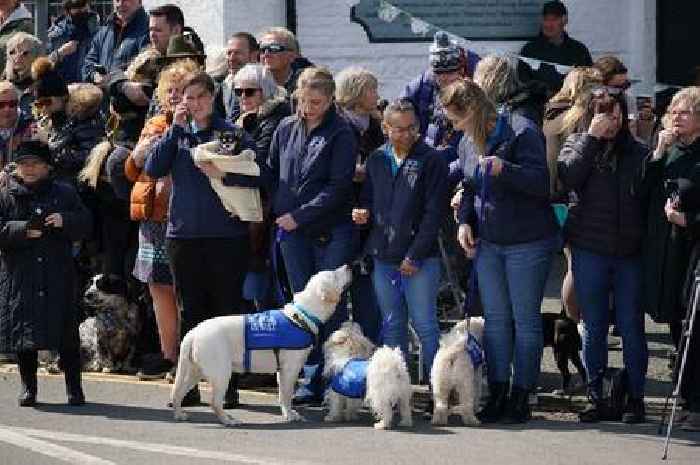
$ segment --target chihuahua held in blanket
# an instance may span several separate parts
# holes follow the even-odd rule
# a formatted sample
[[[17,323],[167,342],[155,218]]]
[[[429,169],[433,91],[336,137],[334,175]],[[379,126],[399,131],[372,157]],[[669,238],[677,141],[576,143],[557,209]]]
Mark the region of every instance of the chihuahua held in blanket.
[[[476,412],[479,407],[481,396],[483,356],[480,347],[483,338],[484,322],[482,318],[473,318],[458,322],[450,332],[441,338],[440,346],[433,363],[431,371],[431,383],[434,401],[434,412],[431,424],[438,425],[447,425],[449,414],[449,399],[452,391],[456,391],[459,400],[452,411],[461,415],[463,423],[468,426],[476,426],[481,423],[476,416]],[[470,334],[473,339],[470,341]]]
[[[212,391],[211,407],[223,425],[232,426],[239,423],[223,411],[223,399],[232,372],[277,373],[280,406],[283,417],[288,422],[298,421],[302,418],[291,406],[295,383],[303,365],[310,352],[319,327],[333,314],[343,292],[351,282],[352,274],[350,267],[345,265],[335,270],[319,272],[310,279],[303,291],[295,294],[292,302],[280,309],[256,314],[218,317],[204,321],[187,333],[182,342],[175,381],[171,394],[171,399],[176,420],[183,420],[187,418],[181,407],[182,397],[204,377],[210,384]]]
[[[330,411],[323,421],[331,422],[352,421],[357,419],[357,413],[363,402],[363,398],[379,421],[374,426],[378,429],[386,429],[391,426],[394,406],[398,405],[401,418],[400,426],[412,426],[410,402],[411,388],[409,375],[400,349],[381,348],[372,354],[374,346],[362,333],[360,326],[356,323],[346,321],[339,330],[335,331],[324,345],[325,366],[324,376],[329,379],[329,387],[326,396]]]

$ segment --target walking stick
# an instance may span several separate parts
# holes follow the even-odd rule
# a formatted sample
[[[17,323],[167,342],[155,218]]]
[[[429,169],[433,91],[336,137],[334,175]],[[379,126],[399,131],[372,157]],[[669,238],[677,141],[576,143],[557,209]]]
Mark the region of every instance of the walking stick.
[[[692,307],[687,310],[686,318],[683,322],[681,338],[679,345],[679,353],[682,352],[682,356],[680,368],[672,396],[673,402],[666,435],[662,460],[667,460],[669,447],[670,437],[672,432],[675,415],[682,385],[683,376],[685,371],[690,344],[692,339],[692,335],[696,317],[698,304],[700,299],[700,276],[696,275],[693,285],[693,292]],[[691,313],[688,319],[688,313]]]

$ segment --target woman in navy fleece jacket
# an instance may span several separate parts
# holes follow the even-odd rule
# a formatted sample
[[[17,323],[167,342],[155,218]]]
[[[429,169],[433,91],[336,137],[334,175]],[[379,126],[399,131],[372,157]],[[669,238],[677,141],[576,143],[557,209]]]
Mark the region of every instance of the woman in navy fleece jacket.
[[[446,211],[448,167],[444,157],[435,150],[419,140],[419,127],[414,106],[405,98],[390,104],[385,111],[383,128],[390,142],[373,152],[366,164],[367,177],[362,193],[361,208],[353,211],[353,219],[359,224],[366,224],[371,218],[371,231],[365,249],[374,260],[373,282],[383,320],[383,344],[400,348],[407,354],[409,317],[420,338],[423,352],[425,373],[429,374],[438,348],[439,330],[436,305],[441,271],[438,255],[438,232]]]
[[[351,214],[357,141],[353,131],[344,119],[338,115],[333,100],[335,86],[332,74],[327,69],[312,67],[303,71],[299,78],[296,93],[299,109],[298,114],[285,118],[276,129],[269,152],[268,164],[273,185],[273,212],[278,229],[277,236],[291,287],[294,292],[302,291],[310,277],[319,271],[334,269],[350,260],[352,253],[352,227]],[[308,385],[300,389],[295,397],[295,403],[320,402],[324,390],[321,347],[330,334],[348,317],[344,298],[338,305],[334,314],[321,330],[317,343],[307,361],[308,366],[319,364]]]
[[[478,85],[462,80],[454,84],[441,93],[441,100],[455,126],[464,130],[468,145],[467,153],[461,155],[464,177],[464,190],[459,213],[459,242],[468,254],[475,255],[475,267],[485,320],[485,342],[490,394],[489,402],[480,415],[481,422],[494,422],[502,419],[509,423],[522,423],[530,418],[528,395],[535,387],[539,375],[543,341],[540,307],[553,254],[559,243],[558,225],[549,202],[549,177],[543,133],[532,121],[504,110],[499,112]]]

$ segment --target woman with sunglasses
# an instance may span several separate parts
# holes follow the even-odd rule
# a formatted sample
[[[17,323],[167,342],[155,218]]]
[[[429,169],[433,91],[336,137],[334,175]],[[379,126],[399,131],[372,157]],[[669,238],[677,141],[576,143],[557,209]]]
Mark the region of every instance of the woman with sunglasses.
[[[0,81],[0,170],[4,170],[6,166],[14,160],[14,153],[16,149],[22,142],[30,139],[35,128],[34,122],[30,115],[23,113],[18,110],[19,102],[19,95],[14,85],[8,81]]]
[[[236,123],[245,129],[255,142],[257,155],[262,159],[267,159],[274,132],[282,119],[291,114],[291,108],[287,99],[287,91],[277,84],[271,72],[260,63],[244,65],[233,77],[234,92],[240,105],[241,114]],[[250,223],[251,243],[251,259],[244,287],[244,298],[248,301],[252,301],[257,309],[267,308],[274,300],[270,294],[271,287],[268,266],[270,227],[269,198],[263,195],[265,216],[263,223]]]

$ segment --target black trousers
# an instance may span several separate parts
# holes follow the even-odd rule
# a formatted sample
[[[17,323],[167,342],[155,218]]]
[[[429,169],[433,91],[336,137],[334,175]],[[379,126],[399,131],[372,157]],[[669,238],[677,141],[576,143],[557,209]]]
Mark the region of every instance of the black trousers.
[[[176,294],[182,317],[181,338],[202,321],[215,317],[242,313],[242,289],[249,259],[249,241],[247,235],[234,239],[167,239],[166,246],[176,290]]]
[[[59,351],[61,364],[60,364],[64,372],[66,387],[66,393],[69,395],[74,395],[81,391],[81,367],[79,350],[75,349],[65,349]],[[17,353],[18,366],[23,387],[25,389],[31,393],[36,394],[37,386],[38,351],[33,350],[29,351],[22,351]]]

